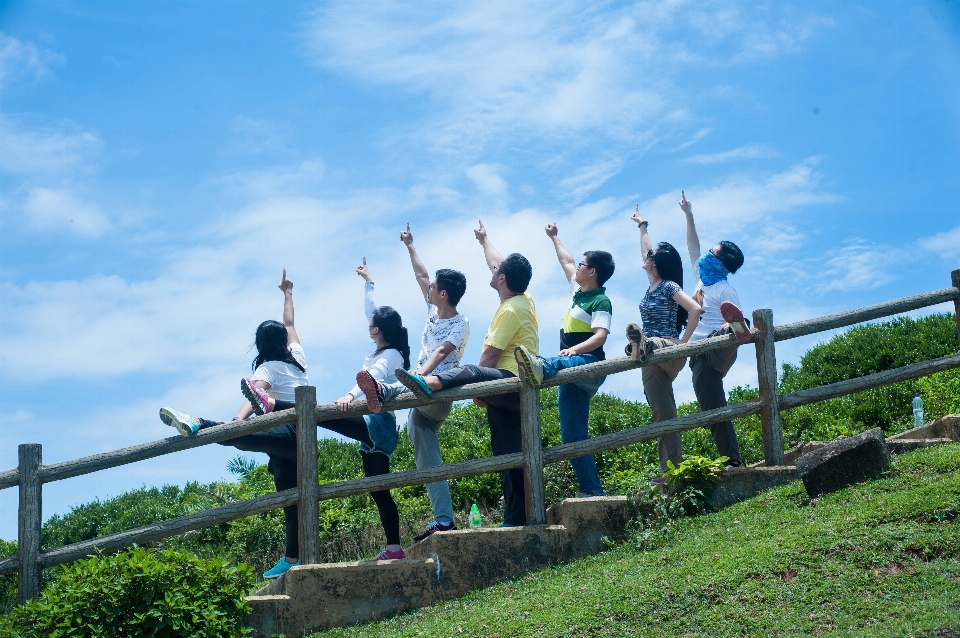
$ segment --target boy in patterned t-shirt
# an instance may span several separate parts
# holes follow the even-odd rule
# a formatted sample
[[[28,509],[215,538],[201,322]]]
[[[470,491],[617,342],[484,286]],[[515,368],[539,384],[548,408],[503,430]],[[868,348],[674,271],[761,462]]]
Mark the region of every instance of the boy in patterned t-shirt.
[[[408,222],[406,230],[400,232],[400,238],[407,248],[414,273],[426,303],[427,317],[416,367],[411,372],[420,375],[435,374],[458,367],[469,338],[470,326],[468,318],[458,312],[457,306],[466,289],[466,277],[458,271],[449,269],[437,270],[433,281],[414,247],[412,231]],[[406,429],[415,452],[415,462],[418,469],[442,465],[442,458],[437,431],[451,411],[452,402],[443,402],[410,409]],[[419,542],[436,532],[454,530],[452,501],[446,480],[425,484],[435,519],[427,525],[426,531],[414,538],[414,542]],[[373,394],[365,391],[371,411],[378,411],[384,401],[406,390],[401,382],[376,387]],[[364,373],[359,373],[358,383],[362,380],[372,386],[376,383],[361,377]]]
[[[556,224],[548,224],[544,229],[554,244],[558,260],[571,287],[572,295],[563,319],[560,335],[560,351],[557,357],[538,357],[520,344],[515,351],[517,361],[533,384],[537,386],[563,369],[604,360],[603,346],[609,333],[612,319],[612,305],[602,285],[613,275],[615,264],[610,253],[603,251],[588,251],[578,265],[559,239]],[[563,444],[587,439],[590,401],[604,381],[605,376],[558,386],[561,437]],[[570,460],[578,481],[580,497],[604,496],[593,455],[588,455]]]

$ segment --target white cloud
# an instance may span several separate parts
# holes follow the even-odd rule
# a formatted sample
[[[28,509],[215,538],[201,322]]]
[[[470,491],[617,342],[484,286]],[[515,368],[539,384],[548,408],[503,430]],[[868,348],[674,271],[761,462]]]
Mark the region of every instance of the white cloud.
[[[713,131],[707,128],[702,128],[689,140],[681,144],[673,150],[678,151],[689,147],[706,137]]]
[[[506,194],[507,190],[507,182],[498,174],[505,168],[498,164],[477,164],[466,169],[465,173],[481,193],[493,196],[502,196]]]
[[[564,196],[575,202],[581,201],[607,181],[621,171],[624,164],[623,158],[615,157],[595,164],[579,168],[571,175],[559,181],[558,186]]]
[[[0,155],[0,170],[14,175],[55,174],[82,168],[93,154],[101,148],[101,142],[96,135],[87,131],[76,131],[69,132],[64,129],[76,128],[68,124],[57,127],[52,125],[38,129],[30,129],[22,123],[0,114],[0,137],[3,141],[3,151]]]
[[[826,281],[826,285],[821,289],[823,293],[834,291],[848,292],[856,290],[867,290],[879,287],[890,282],[895,276],[891,271],[892,261],[892,252],[889,247],[861,241],[856,241],[837,250],[826,260],[820,278]]]
[[[29,191],[24,209],[31,227],[38,230],[66,233],[91,238],[99,237],[111,227],[107,218],[97,206],[83,201],[68,191],[43,188],[34,188]]]
[[[38,47],[32,43],[23,41],[0,32],[0,91],[13,81],[21,77],[32,75],[37,79],[48,73],[50,64],[64,60],[63,57],[53,52]]]
[[[696,155],[680,160],[686,163],[709,164],[745,159],[766,158],[775,157],[777,154],[774,150],[762,145],[749,145],[727,151],[717,153]]]
[[[945,231],[929,237],[922,238],[917,241],[918,245],[925,250],[935,253],[944,259],[951,259],[960,257],[960,225],[951,230]]]
[[[271,197],[278,197],[291,192],[308,193],[316,190],[322,182],[326,167],[321,160],[304,160],[298,164],[282,165],[257,170],[239,171],[212,178],[209,182],[223,187],[232,192],[248,194],[260,199]]]

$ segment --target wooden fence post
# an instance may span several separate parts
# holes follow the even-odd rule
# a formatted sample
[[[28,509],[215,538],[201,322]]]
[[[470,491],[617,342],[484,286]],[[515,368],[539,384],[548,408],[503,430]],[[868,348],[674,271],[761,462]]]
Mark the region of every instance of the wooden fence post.
[[[960,296],[954,300],[955,318],[958,330],[958,338],[960,338]],[[951,271],[951,279],[953,287],[958,289],[958,293],[960,293],[960,269]]]
[[[523,468],[525,493],[526,521],[527,525],[543,525],[546,521],[544,468],[541,432],[539,389],[532,386],[521,370],[521,385],[520,394],[522,450],[524,462]]]
[[[759,331],[759,338],[756,342],[759,393],[763,408],[760,412],[765,465],[770,466],[784,465],[783,437],[779,403],[773,317],[772,309],[760,309],[753,312],[753,324]]]
[[[41,543],[42,517],[42,485],[39,474],[42,448],[40,444],[21,444],[18,449],[19,463],[18,557],[19,561],[18,590],[18,601],[21,605],[40,594],[42,571],[39,562]]]
[[[298,514],[299,560],[300,565],[318,564],[319,560],[319,538],[318,505],[319,497],[316,404],[316,388],[312,386],[300,386],[295,389],[297,424],[297,476],[299,493]]]

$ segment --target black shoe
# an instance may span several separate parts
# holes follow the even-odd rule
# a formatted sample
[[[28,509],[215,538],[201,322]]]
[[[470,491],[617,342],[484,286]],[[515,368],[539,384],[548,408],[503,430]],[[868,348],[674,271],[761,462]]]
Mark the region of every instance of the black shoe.
[[[425,532],[419,535],[414,538],[414,543],[419,543],[431,535],[437,532],[451,531],[457,529],[454,523],[443,524],[433,521],[428,524]]]

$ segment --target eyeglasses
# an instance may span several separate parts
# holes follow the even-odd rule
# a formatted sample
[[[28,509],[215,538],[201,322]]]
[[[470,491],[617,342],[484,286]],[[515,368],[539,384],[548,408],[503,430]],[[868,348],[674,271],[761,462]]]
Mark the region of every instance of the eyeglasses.
[[[592,268],[591,266],[584,261],[581,261],[578,265],[578,269],[581,267]]]

